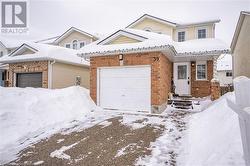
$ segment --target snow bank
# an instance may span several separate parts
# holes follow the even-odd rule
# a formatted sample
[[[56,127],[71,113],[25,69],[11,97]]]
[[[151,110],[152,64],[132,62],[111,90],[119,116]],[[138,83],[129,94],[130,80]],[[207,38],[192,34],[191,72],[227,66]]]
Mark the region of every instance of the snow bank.
[[[238,117],[236,113],[228,107],[226,100],[227,99],[235,100],[234,93],[228,93],[219,99],[212,105],[204,111],[200,113],[195,114],[190,120],[190,125],[187,131],[187,138],[184,143],[186,147],[183,149],[186,149],[184,153],[181,156],[178,161],[180,165],[184,165],[189,166],[197,165],[208,166],[235,165],[239,166],[244,164],[242,145],[240,134],[240,130],[239,126]]]
[[[5,163],[8,159],[12,159],[14,154],[8,153],[15,151],[14,149],[20,145],[25,143],[25,141],[37,137],[35,134],[48,133],[44,136],[49,135],[49,131],[53,130],[55,128],[61,128],[69,123],[74,120],[80,120],[84,118],[84,115],[88,114],[91,110],[96,110],[97,108],[93,101],[91,99],[89,95],[89,91],[81,87],[71,87],[63,89],[53,90],[46,89],[24,88],[0,88],[0,132],[1,130],[0,139],[0,163]]]

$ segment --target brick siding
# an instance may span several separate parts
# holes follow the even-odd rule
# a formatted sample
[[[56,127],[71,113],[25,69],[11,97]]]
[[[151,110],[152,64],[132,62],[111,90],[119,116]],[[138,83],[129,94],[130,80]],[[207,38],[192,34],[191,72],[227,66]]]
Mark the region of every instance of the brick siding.
[[[48,61],[33,61],[31,62],[27,62],[17,63],[9,64],[9,83],[8,83],[10,87],[16,86],[14,84],[14,79],[15,73],[27,73],[38,72],[42,72],[42,87],[44,88],[48,88]]]
[[[202,97],[209,96],[211,92],[211,80],[213,77],[213,62],[214,61],[210,60],[208,61],[207,62],[207,80],[196,80],[196,62],[191,62],[191,95],[194,97]]]
[[[173,66],[172,62],[169,61],[166,56],[159,52],[152,52],[150,53],[142,53],[128,54],[124,55],[123,60],[123,65],[125,66],[136,65],[151,65],[151,104],[154,105],[160,105],[166,102],[167,100],[168,92],[170,91],[171,87],[170,88],[172,75]],[[119,57],[118,55],[114,55],[110,56],[90,57],[90,94],[92,98],[96,103],[97,100],[97,68],[99,67],[103,67],[120,66]]]

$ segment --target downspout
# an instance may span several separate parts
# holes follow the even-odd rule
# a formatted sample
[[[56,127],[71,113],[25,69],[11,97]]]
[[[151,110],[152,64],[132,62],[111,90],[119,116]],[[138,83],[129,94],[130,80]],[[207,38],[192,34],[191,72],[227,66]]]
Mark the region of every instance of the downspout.
[[[48,72],[48,88],[50,89],[54,88],[52,86],[53,81],[52,83],[53,79],[52,81],[53,77],[53,64],[57,63],[56,62],[54,59],[53,61],[49,61]]]

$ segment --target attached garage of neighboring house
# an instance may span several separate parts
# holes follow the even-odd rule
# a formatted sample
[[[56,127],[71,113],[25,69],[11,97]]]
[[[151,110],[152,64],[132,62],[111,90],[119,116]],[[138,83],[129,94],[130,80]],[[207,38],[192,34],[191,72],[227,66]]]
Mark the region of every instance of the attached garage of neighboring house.
[[[25,88],[23,87],[46,88],[54,89],[59,88],[64,88],[70,86],[79,85],[89,89],[89,62],[77,56],[77,52],[74,50],[52,45],[33,43],[28,43],[21,46],[8,56],[1,58],[1,63],[9,64],[9,79],[7,80],[9,87],[18,87]]]
[[[16,73],[16,87],[31,87],[42,88],[42,72],[39,72],[35,73]]]

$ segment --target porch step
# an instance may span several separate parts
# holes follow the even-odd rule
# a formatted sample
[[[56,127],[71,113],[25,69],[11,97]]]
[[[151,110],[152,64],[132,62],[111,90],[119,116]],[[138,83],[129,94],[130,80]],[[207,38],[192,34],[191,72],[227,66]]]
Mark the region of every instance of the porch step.
[[[176,108],[177,109],[193,109],[193,102],[192,100],[182,99],[171,99],[173,100],[169,100],[168,102],[171,106],[172,107]]]

